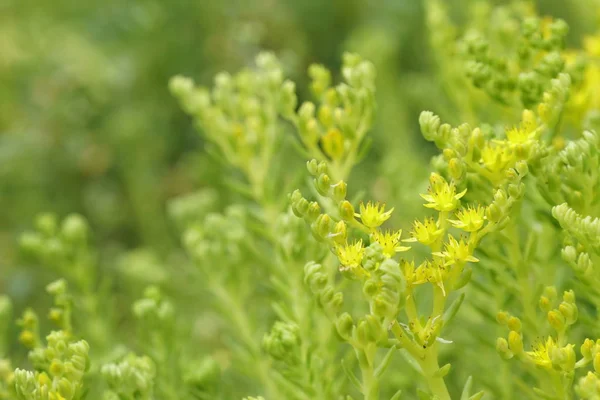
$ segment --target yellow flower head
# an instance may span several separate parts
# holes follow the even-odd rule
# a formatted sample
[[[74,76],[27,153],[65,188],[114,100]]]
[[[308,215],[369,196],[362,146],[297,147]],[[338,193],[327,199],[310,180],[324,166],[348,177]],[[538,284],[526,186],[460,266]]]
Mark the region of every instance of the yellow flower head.
[[[481,152],[481,162],[486,169],[494,173],[498,173],[503,172],[514,159],[512,152],[507,148],[504,141],[499,141],[491,145],[486,145]]]
[[[551,357],[552,352],[557,346],[552,337],[548,337],[545,343],[541,341],[533,345],[533,350],[526,353],[535,364],[542,367],[547,368],[552,368],[552,364]]]
[[[380,226],[388,219],[389,219],[394,209],[393,208],[386,212],[385,209],[385,204],[376,203],[368,202],[366,206],[362,203],[359,205],[360,213],[355,214],[356,217],[360,217],[362,224],[371,229],[376,228]]]
[[[336,246],[336,254],[341,264],[341,269],[345,270],[358,268],[361,264],[363,259],[365,250],[363,246],[362,239],[352,244],[347,243],[340,246]]]
[[[405,240],[411,242],[417,241],[425,245],[430,245],[436,242],[444,231],[438,229],[437,225],[433,218],[424,219],[424,223],[417,220],[413,223],[412,237],[409,239]]]
[[[415,277],[414,284],[422,284],[427,282],[431,283],[440,287],[445,295],[444,281],[447,277],[448,271],[448,267],[444,263],[439,260],[426,260],[417,267],[414,273]]]
[[[411,248],[404,246],[399,246],[400,241],[402,232],[401,230],[395,232],[389,231],[384,232],[378,231],[371,234],[371,242],[377,242],[382,246],[384,254],[389,257],[393,257],[395,253],[407,251]]]
[[[462,198],[466,192],[466,189],[460,193],[456,193],[456,189],[454,183],[447,183],[443,177],[433,172],[430,177],[430,187],[427,194],[421,194],[421,197],[428,202],[424,207],[433,208],[439,211],[451,211],[458,207],[460,198]]]
[[[600,57],[600,35],[596,35],[594,36],[588,36],[584,37],[583,42],[583,46],[587,54],[593,57]]]
[[[402,259],[400,263],[400,266],[405,278],[406,282],[409,286],[413,284],[416,278],[415,273],[415,268],[414,261],[408,262],[407,260],[403,259]]]
[[[452,265],[456,263],[461,264],[468,262],[478,262],[479,260],[472,256],[472,250],[470,247],[462,238],[458,241],[452,236],[448,234],[448,241],[445,245],[445,251],[440,253],[435,253],[435,255],[443,257],[446,265]]]
[[[455,227],[463,230],[467,232],[475,232],[482,228],[484,222],[485,216],[484,217],[485,209],[479,205],[475,208],[470,206],[466,208],[461,209],[456,215],[457,220],[449,220],[450,223]]]

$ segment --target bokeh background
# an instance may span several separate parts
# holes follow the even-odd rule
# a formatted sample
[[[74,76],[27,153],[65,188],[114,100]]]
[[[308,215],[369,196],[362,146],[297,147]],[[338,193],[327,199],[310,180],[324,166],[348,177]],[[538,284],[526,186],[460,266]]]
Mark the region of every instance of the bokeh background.
[[[282,60],[288,76],[297,83],[301,100],[308,95],[306,68],[315,61],[337,71],[344,51],[353,51],[374,62],[378,72],[378,115],[370,154],[354,172],[350,183],[395,206],[397,222],[405,225],[421,206],[417,193],[425,187],[430,157],[437,151],[419,136],[418,115],[424,109],[432,110],[451,123],[464,122],[465,112],[456,95],[450,91],[431,40],[423,2],[416,0],[129,0],[53,0],[0,0],[0,292],[10,295],[19,311],[25,306],[48,301],[42,289],[52,275],[19,253],[17,242],[20,233],[31,228],[36,214],[48,211],[63,216],[74,211],[87,217],[103,271],[125,287],[137,264],[156,267],[158,280],[175,283],[180,256],[180,232],[169,214],[169,204],[177,197],[210,187],[215,198],[214,209],[222,209],[232,202],[221,177],[232,172],[216,163],[205,152],[202,137],[168,91],[168,79],[177,73],[192,77],[201,84],[210,85],[215,74],[221,70],[234,71],[251,64],[259,50],[273,50]],[[591,1],[539,1],[540,14],[564,18],[571,26],[570,45],[577,46],[580,37],[595,28]],[[507,3],[500,1],[448,0],[447,7],[459,27],[478,6]],[[285,168],[304,168],[300,157]],[[476,116],[485,116],[485,102]]]

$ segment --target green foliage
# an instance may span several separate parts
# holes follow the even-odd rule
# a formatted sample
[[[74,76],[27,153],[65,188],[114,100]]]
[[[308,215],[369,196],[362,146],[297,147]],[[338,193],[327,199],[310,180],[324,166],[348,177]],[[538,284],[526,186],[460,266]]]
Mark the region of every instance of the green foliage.
[[[384,2],[376,8],[370,2],[267,1],[239,2],[133,1],[109,6],[101,2],[41,4],[9,0],[0,5],[0,41],[5,52],[0,68],[0,96],[8,100],[0,113],[0,269],[0,399],[45,400],[200,400],[460,399],[600,399],[600,173],[600,14],[597,0],[558,2],[426,1]]]

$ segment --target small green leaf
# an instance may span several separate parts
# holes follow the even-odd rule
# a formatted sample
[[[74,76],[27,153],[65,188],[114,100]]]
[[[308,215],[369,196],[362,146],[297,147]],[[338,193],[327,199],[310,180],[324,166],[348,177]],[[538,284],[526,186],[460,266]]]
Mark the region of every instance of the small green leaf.
[[[341,364],[344,372],[350,381],[357,389],[362,390],[361,386],[362,386],[359,380],[356,376],[346,365],[345,360],[342,360]]]
[[[375,370],[374,373],[375,377],[380,377],[388,366],[391,360],[393,354],[396,350],[396,347],[391,347],[388,351],[379,365]]]
[[[463,388],[460,400],[469,400],[469,398],[472,386],[472,376],[469,376]]]
[[[449,363],[447,364],[446,364],[440,368],[434,373],[434,377],[441,378],[445,377],[449,372],[451,368],[451,364]]]
[[[465,293],[461,293],[459,297],[455,299],[452,303],[444,313],[443,316],[444,326],[448,324],[454,317],[458,311],[463,302],[465,297]]]

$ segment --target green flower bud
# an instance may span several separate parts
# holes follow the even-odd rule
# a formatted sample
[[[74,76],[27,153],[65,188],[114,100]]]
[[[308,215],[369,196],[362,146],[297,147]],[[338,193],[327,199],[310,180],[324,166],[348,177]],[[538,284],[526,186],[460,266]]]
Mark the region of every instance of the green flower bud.
[[[551,360],[554,365],[558,365],[565,371],[573,371],[576,363],[576,357],[575,352],[572,345],[568,345],[562,348],[556,348],[552,350],[551,356]]]
[[[354,322],[351,316],[346,311],[336,319],[336,329],[338,333],[343,339],[347,341],[352,335],[354,328]]]
[[[295,83],[291,81],[287,80],[283,82],[281,87],[280,98],[280,104],[282,115],[287,118],[293,117],[297,104],[298,100],[296,94]]]
[[[513,357],[513,353],[510,351],[508,341],[504,338],[498,338],[496,342],[496,349],[500,356],[504,359],[509,359]]]
[[[312,230],[316,237],[324,239],[329,235],[332,230],[332,221],[330,216],[326,214],[321,214],[311,226]]]
[[[543,295],[549,298],[550,302],[552,302],[556,301],[557,297],[557,291],[555,287],[553,286],[548,286],[544,288]]]
[[[331,186],[331,181],[329,176],[323,173],[322,172],[314,181],[314,183],[315,187],[319,193],[323,196],[327,196],[330,190]]]
[[[594,357],[593,362],[593,366],[596,373],[600,373],[600,352],[598,352]]]
[[[524,176],[528,174],[529,171],[528,166],[526,161],[520,160],[522,161],[517,162],[515,166],[515,168],[520,175],[520,176]]]
[[[314,118],[315,110],[315,105],[311,102],[304,102],[300,107],[299,112],[298,110],[298,115],[302,121],[304,121],[306,124],[309,120]]]
[[[340,180],[337,184],[333,185],[333,197],[335,201],[339,202],[343,201],[346,197],[347,193],[347,186],[346,182]]]
[[[308,209],[306,215],[307,220],[311,222],[316,221],[316,220],[321,214],[321,210],[319,204],[316,202],[310,202],[308,206]]]
[[[578,310],[577,306],[573,303],[570,303],[564,302],[560,304],[558,309],[560,313],[564,316],[566,324],[568,325],[572,325],[577,321],[578,315]]]
[[[547,318],[551,326],[558,332],[563,332],[565,328],[565,322],[566,324],[565,318],[561,313],[555,310],[550,310],[547,315]]]
[[[448,166],[450,174],[453,179],[457,180],[461,179],[465,171],[463,164],[461,163],[459,159],[454,158],[452,159],[451,159]]]
[[[497,205],[492,203],[487,207],[486,212],[486,217],[490,222],[495,223],[499,222],[503,215],[502,211],[501,211]]]
[[[561,254],[563,259],[569,263],[573,264],[576,263],[577,259],[577,252],[574,246],[567,246],[562,249]]]
[[[509,318],[507,324],[509,329],[513,331],[520,332],[522,327],[522,326],[521,322],[519,318],[513,316]]]
[[[43,249],[43,241],[42,237],[39,233],[33,232],[26,232],[20,236],[19,240],[19,244],[22,250],[27,253],[32,255],[36,255],[40,253]]]
[[[72,243],[84,243],[87,239],[89,228],[86,220],[81,216],[77,214],[71,214],[64,219],[62,223],[61,233],[64,238],[68,241]]]
[[[329,302],[329,308],[335,313],[339,312],[343,304],[343,293],[341,292],[335,292],[333,296]]]
[[[435,115],[429,111],[422,111],[419,117],[419,121],[420,127],[422,134],[426,140],[431,141],[435,141],[438,137],[438,131],[441,122],[439,117]]]
[[[539,306],[542,311],[547,312],[552,308],[552,304],[549,298],[545,296],[541,296],[539,302]]]
[[[515,331],[511,331],[509,332],[508,341],[508,345],[511,351],[515,354],[521,354],[523,351],[523,342],[521,334]]]
[[[507,325],[510,317],[508,313],[504,311],[501,311],[497,313],[496,318],[497,322],[502,325]]]
[[[363,293],[369,298],[375,295],[379,290],[379,283],[371,279],[370,279],[366,281],[365,282],[363,286]]]
[[[318,172],[318,168],[319,164],[317,160],[315,159],[311,159],[311,160],[306,163],[308,171],[312,176],[317,176]]]
[[[341,218],[345,221],[351,221],[355,219],[355,211],[352,205],[349,201],[345,200],[340,203],[339,208]]]

